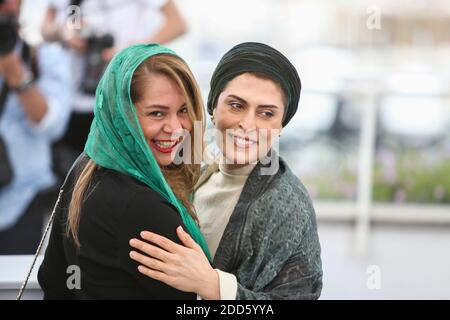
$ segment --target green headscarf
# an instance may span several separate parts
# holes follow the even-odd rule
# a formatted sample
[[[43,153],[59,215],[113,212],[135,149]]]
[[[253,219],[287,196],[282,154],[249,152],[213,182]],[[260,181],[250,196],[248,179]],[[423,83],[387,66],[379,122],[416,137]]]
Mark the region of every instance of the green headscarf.
[[[130,92],[132,76],[139,65],[149,57],[160,54],[167,54],[177,56],[175,52],[158,44],[148,44],[144,45],[134,45],[123,50],[114,56],[101,79],[96,91],[96,101],[94,109],[94,118],[84,151],[98,165],[130,175],[152,188],[177,208],[185,225],[193,239],[199,244],[211,262],[211,257],[205,240],[196,223],[189,214],[183,204],[174,194],[163,175],[144,136],[137,117],[136,109],[132,102]]]

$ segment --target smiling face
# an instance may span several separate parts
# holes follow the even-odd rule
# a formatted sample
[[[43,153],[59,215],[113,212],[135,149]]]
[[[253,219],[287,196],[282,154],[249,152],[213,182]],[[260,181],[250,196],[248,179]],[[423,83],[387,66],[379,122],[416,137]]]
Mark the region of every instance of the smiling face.
[[[218,143],[228,163],[232,163],[233,168],[255,162],[267,154],[272,145],[274,137],[277,137],[282,125],[285,104],[282,91],[279,85],[270,79],[249,73],[244,73],[231,80],[219,96],[214,115],[216,128],[221,133]]]
[[[144,135],[147,142],[150,147],[157,162],[161,166],[166,166],[171,164],[185,134],[192,130],[192,121],[189,116],[186,104],[186,100],[181,90],[173,80],[166,76],[161,74],[152,74],[147,76],[146,85],[141,95],[134,104],[136,108],[139,122]]]

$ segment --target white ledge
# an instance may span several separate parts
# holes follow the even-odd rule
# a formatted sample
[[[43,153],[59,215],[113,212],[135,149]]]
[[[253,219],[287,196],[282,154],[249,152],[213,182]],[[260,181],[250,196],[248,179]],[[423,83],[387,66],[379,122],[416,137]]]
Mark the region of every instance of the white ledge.
[[[33,255],[0,255],[0,290],[19,290],[28,273],[30,267],[34,257]],[[44,256],[39,256],[37,260],[32,273],[30,277],[28,282],[27,289],[36,289],[41,290],[37,280],[37,273],[38,269],[42,262]]]

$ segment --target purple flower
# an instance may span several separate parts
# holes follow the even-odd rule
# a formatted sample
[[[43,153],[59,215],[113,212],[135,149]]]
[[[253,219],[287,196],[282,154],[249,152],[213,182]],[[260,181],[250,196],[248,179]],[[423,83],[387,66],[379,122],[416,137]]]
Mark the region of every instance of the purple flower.
[[[389,185],[393,185],[396,183],[397,179],[397,173],[396,171],[394,166],[394,168],[390,167],[384,167],[383,174],[383,180]]]
[[[400,189],[396,191],[394,197],[394,201],[397,202],[404,202],[406,199],[406,194],[404,190]]]
[[[346,199],[354,199],[356,194],[356,189],[354,184],[345,184],[342,190],[344,195]]]
[[[397,180],[396,159],[394,153],[391,151],[385,150],[381,150],[378,154],[378,158],[381,163],[383,170],[383,181],[392,186]]]
[[[436,200],[440,201],[441,199],[442,201],[446,194],[446,191],[444,187],[440,185],[438,186],[436,186],[434,190],[434,195],[436,199]]]

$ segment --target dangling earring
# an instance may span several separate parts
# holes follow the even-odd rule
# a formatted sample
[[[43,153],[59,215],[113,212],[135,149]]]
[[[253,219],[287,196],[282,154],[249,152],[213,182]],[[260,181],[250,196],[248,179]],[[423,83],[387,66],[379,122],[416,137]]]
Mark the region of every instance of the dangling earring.
[[[281,137],[282,133],[282,127],[279,132],[279,137]]]

